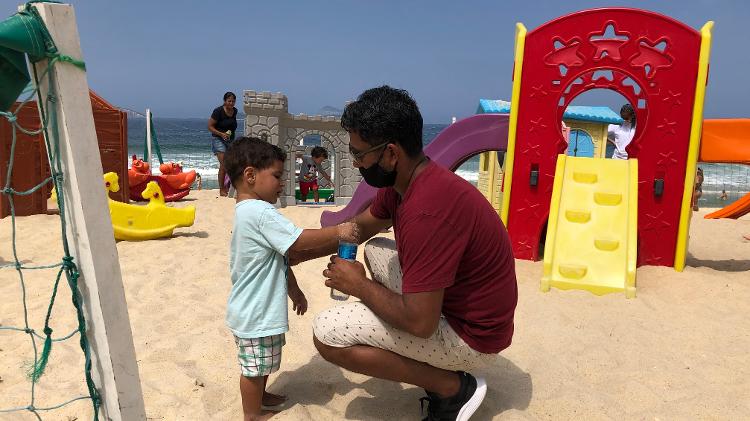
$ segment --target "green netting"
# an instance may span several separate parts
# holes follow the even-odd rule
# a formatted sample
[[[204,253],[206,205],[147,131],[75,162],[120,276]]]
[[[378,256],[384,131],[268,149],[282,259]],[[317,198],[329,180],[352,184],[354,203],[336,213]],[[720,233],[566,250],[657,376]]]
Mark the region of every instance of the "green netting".
[[[59,408],[77,400],[90,399],[93,406],[93,419],[97,421],[101,399],[91,376],[92,365],[90,347],[88,342],[81,295],[78,288],[79,273],[73,257],[70,253],[65,215],[67,210],[62,186],[64,178],[61,165],[56,93],[51,91],[45,98],[41,98],[38,89],[39,81],[47,78],[51,90],[53,88],[51,69],[56,62],[66,62],[85,69],[84,63],[60,54],[31,1],[25,5],[24,10],[0,23],[0,82],[3,87],[0,97],[0,115],[8,121],[12,128],[12,140],[5,182],[0,193],[6,196],[10,207],[13,262],[0,266],[0,270],[9,269],[16,271],[21,285],[24,314],[24,326],[0,326],[0,330],[19,332],[28,336],[34,351],[33,365],[28,373],[31,383],[30,401],[27,406],[15,408],[0,408],[0,414],[27,410],[41,420],[40,412]],[[14,197],[32,194],[50,182],[55,186],[60,214],[63,255],[58,263],[34,266],[23,264],[18,254]],[[36,406],[35,384],[44,373],[45,368],[50,359],[53,343],[69,339],[79,334],[79,344],[85,356],[84,369],[88,395],[75,397],[57,405],[46,407]],[[17,192],[12,185],[17,137],[18,131],[32,136],[42,134],[48,155],[51,172],[51,176],[29,190]],[[29,323],[24,276],[26,270],[57,269],[41,336]],[[77,329],[62,337],[54,338],[50,321],[60,281],[64,273],[70,291],[78,323]],[[34,92],[13,112],[6,112],[30,80],[26,59],[26,55],[31,63],[44,59],[50,60],[40,76],[34,68]],[[35,129],[21,127],[18,123],[16,114],[24,104],[32,100],[36,95],[39,107],[41,126]],[[37,340],[43,340],[41,353],[38,348]]]

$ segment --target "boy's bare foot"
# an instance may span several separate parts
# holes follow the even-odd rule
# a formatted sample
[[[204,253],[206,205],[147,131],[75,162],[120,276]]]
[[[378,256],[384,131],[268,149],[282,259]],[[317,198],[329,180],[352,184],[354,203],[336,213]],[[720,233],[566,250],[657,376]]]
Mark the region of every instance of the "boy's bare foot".
[[[276,411],[264,410],[259,414],[257,415],[244,414],[244,421],[263,421],[268,420],[279,412]]]
[[[746,240],[750,241],[750,234],[747,234],[743,235],[743,238]]]
[[[287,397],[283,395],[279,395],[268,392],[264,392],[262,400],[262,405],[267,407],[271,407],[280,405],[287,401]]]
[[[228,191],[224,190],[220,190],[220,195],[221,197],[225,197],[228,196]]]

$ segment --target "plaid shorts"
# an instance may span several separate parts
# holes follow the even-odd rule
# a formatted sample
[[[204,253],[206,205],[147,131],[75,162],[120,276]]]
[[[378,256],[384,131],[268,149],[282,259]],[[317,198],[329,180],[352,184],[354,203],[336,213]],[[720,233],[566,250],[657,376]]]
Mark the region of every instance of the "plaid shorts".
[[[277,371],[280,367],[282,348],[285,344],[285,334],[281,334],[258,338],[239,338],[235,336],[235,342],[238,348],[238,359],[241,369],[242,375],[246,377],[256,377],[265,376]]]

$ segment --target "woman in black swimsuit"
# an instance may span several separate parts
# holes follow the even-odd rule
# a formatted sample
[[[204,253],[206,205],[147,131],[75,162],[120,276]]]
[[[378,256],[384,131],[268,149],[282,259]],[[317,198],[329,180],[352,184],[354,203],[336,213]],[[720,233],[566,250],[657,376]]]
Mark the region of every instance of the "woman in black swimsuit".
[[[236,101],[236,95],[231,92],[226,92],[223,97],[224,104],[214,109],[211,116],[208,121],[208,130],[213,135],[212,144],[212,151],[216,156],[219,163],[218,179],[221,196],[227,196],[228,190],[224,183],[225,175],[225,170],[223,160],[224,154],[228,145],[234,139],[237,128],[237,110],[234,106]]]

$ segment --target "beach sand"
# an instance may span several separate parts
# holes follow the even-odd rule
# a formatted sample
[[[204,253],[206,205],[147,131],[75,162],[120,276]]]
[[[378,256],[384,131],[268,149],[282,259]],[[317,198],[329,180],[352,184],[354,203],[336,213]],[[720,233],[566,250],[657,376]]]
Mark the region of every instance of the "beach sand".
[[[519,289],[513,344],[501,354],[495,365],[474,372],[488,378],[489,394],[473,419],[748,419],[750,413],[750,243],[741,236],[750,232],[750,220],[704,220],[700,211],[692,220],[688,266],[682,274],[665,267],[641,267],[637,273],[637,299],[626,300],[622,293],[598,297],[583,291],[539,291],[542,263],[516,260]],[[196,205],[197,217],[194,227],[177,229],[174,238],[147,242],[121,242],[117,244],[148,420],[241,420],[241,411],[235,345],[224,323],[225,303],[229,291],[228,248],[235,201],[217,197],[217,191],[196,191],[177,206]],[[421,388],[383,381],[344,371],[322,360],[312,345],[311,323],[316,313],[335,305],[321,276],[327,257],[296,266],[296,275],[309,301],[309,312],[303,316],[291,315],[281,371],[271,376],[269,391],[289,395],[288,406],[274,420],[356,419],[361,420],[418,420]],[[85,393],[82,356],[76,338],[54,344],[48,369],[36,388],[37,406],[53,405]],[[30,404],[30,383],[25,379],[23,366],[33,359],[32,343],[24,333],[0,330],[0,409]],[[20,258],[27,264],[51,263],[61,255],[58,217],[38,215],[17,219]],[[31,325],[41,332],[55,273],[49,270],[24,273]],[[17,272],[11,268],[0,269],[0,326],[22,326],[21,288]],[[75,318],[67,285],[62,283],[51,321],[57,337],[73,331]],[[90,402],[81,401],[42,415],[45,420],[91,419]],[[302,227],[317,227],[321,208],[289,207],[280,211]],[[0,265],[12,261],[10,217],[0,220]],[[0,419],[34,419],[30,413],[0,414]]]

